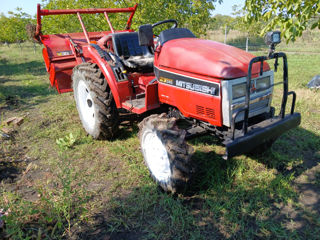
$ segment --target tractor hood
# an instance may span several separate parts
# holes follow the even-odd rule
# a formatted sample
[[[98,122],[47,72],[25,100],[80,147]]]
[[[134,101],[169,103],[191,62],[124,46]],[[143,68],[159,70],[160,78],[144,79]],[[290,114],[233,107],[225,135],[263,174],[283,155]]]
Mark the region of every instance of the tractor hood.
[[[182,39],[177,39],[166,42],[163,46],[156,64],[161,68],[162,67],[171,68],[182,71],[221,79],[233,79],[247,76],[249,62],[255,56],[240,49],[220,43],[208,40],[189,38],[184,38]],[[260,70],[260,63],[255,63],[252,70],[253,75],[258,74]],[[263,69],[266,71],[271,70],[268,64],[264,63]]]

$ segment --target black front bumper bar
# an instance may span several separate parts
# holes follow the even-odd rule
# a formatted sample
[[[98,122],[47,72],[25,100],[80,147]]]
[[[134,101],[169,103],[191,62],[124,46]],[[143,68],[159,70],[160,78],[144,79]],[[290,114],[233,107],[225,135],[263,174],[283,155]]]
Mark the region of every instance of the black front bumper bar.
[[[234,156],[249,152],[253,150],[257,147],[265,143],[276,140],[281,135],[287,131],[298,126],[301,121],[301,115],[294,112],[296,99],[296,95],[294,91],[288,92],[288,70],[287,57],[284,53],[280,52],[278,53],[272,53],[268,56],[262,56],[253,58],[249,64],[246,85],[245,106],[241,109],[233,114],[231,128],[231,139],[226,140],[224,144],[226,147],[226,152],[223,158],[228,159]],[[279,58],[283,58],[283,93],[280,112],[279,116],[268,119],[252,126],[248,125],[249,119],[250,97],[252,74],[252,68],[255,63],[260,63],[260,77],[263,73],[263,64],[265,60],[275,59],[275,71],[277,71]],[[241,112],[244,112],[244,119],[242,125],[242,130],[240,134],[236,127],[236,119]],[[292,101],[290,113],[289,115],[285,115],[286,106],[289,95],[292,95]]]
[[[287,114],[283,119],[281,116],[271,118],[249,127],[247,134],[225,142],[226,152],[224,158],[228,159],[234,156],[250,152],[260,145],[276,139],[281,135],[287,131],[298,126],[301,121],[301,117],[300,113]]]

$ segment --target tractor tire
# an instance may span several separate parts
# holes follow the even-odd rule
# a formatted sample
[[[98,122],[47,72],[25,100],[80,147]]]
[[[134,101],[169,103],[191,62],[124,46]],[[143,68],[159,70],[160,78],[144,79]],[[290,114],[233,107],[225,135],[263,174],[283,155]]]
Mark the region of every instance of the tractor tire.
[[[185,138],[186,132],[177,127],[175,118],[168,118],[166,114],[164,113],[160,115],[152,115],[144,119],[139,125],[139,137],[144,161],[150,172],[151,176],[164,191],[174,193],[184,191],[191,177],[194,172],[194,168],[191,159],[191,157],[194,152],[193,148],[186,143]]]
[[[75,100],[80,119],[85,130],[90,135],[95,139],[112,139],[117,133],[119,125],[119,114],[114,101],[110,88],[101,71],[97,65],[92,63],[83,63],[73,68],[72,80]]]

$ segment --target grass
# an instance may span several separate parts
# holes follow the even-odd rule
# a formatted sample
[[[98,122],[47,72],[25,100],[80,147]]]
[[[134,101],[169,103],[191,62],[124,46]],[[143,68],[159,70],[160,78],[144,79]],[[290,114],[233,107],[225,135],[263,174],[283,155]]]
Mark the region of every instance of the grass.
[[[26,119],[21,126],[15,129],[14,139],[6,141],[1,140],[0,163],[1,189],[0,206],[10,213],[4,219],[7,227],[0,237],[14,239],[95,239],[105,237],[112,239],[286,239],[318,239],[320,234],[319,208],[320,130],[319,92],[307,89],[306,84],[314,75],[319,74],[317,66],[320,61],[320,55],[288,54],[289,66],[290,90],[295,90],[298,96],[296,110],[302,114],[302,122],[300,126],[279,138],[270,150],[259,156],[239,156],[225,162],[221,157],[222,148],[213,137],[205,136],[189,141],[196,151],[193,157],[199,168],[189,193],[185,195],[172,196],[162,192],[150,178],[139,150],[138,131],[136,124],[121,126],[120,137],[113,141],[97,141],[86,135],[80,123],[73,99],[73,93],[59,95],[49,87],[49,81],[42,62],[40,48],[34,53],[31,45],[25,44],[21,52],[17,46],[0,47],[0,108],[2,120],[15,116],[22,116]],[[273,101],[276,106],[280,101],[281,89],[276,89]],[[316,195],[316,200],[306,197],[309,190]],[[280,81],[281,75],[277,72],[275,80]]]

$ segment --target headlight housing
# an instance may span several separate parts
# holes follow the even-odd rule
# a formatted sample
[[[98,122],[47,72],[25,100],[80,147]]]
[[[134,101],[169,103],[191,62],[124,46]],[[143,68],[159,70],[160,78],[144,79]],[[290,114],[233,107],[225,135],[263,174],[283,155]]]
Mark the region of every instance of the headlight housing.
[[[269,89],[271,86],[270,76],[266,76],[268,77],[264,77],[257,79],[256,79],[251,82],[251,86],[250,91],[253,92],[260,92]],[[246,83],[241,83],[239,84],[233,85],[232,90],[232,96],[233,100],[240,98],[245,96],[246,92]]]
[[[232,86],[232,94],[233,100],[245,96],[246,88],[246,83],[240,83],[242,84],[237,84]]]
[[[272,45],[274,46],[280,43],[281,43],[281,32],[279,31],[275,31],[271,32],[268,32],[265,36],[265,42],[268,46],[272,46]]]
[[[256,88],[258,92],[261,91],[263,91],[269,89],[271,84],[270,81],[270,76],[262,78],[256,80]]]

